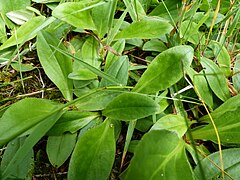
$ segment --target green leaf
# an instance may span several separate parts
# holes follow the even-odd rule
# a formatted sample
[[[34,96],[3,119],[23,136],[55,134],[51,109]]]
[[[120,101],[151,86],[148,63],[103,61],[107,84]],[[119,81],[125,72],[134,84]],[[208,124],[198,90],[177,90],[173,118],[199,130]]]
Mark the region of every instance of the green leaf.
[[[4,43],[7,39],[7,35],[6,31],[5,24],[2,18],[0,16],[0,43]]]
[[[178,115],[175,115],[169,114],[161,118],[155,123],[151,129],[152,130],[161,130],[163,129],[176,132],[180,138],[186,133],[188,126],[187,128],[185,120],[182,116]]]
[[[222,179],[222,171],[211,162],[210,163],[209,159],[219,166],[220,166],[219,152],[216,152],[209,155],[209,156],[201,161],[199,165],[198,164],[194,170],[197,179],[199,179],[202,177],[202,173],[200,170],[200,164],[203,168],[203,173],[205,174],[206,180],[218,179]],[[239,158],[240,149],[238,148],[230,148],[232,149],[228,149],[222,150],[222,151],[224,166],[224,171],[228,173],[228,176],[226,173],[224,179],[240,179],[239,168],[240,170],[240,156]],[[229,176],[230,174],[231,178]]]
[[[240,116],[239,112],[240,108],[240,95],[231,98],[225,102],[219,107],[211,113],[211,115],[217,128],[222,144],[240,143],[240,134],[239,130],[240,126],[239,120]],[[209,119],[208,115],[204,116],[199,120],[202,122],[208,122],[209,124],[200,128],[193,129],[192,134],[193,138],[196,139],[211,140],[215,142],[217,142],[216,134],[213,127],[212,123],[210,123],[210,119]]]
[[[106,120],[105,122],[98,126],[88,131],[82,136],[80,138],[77,143],[71,158],[69,167],[68,178],[69,180],[82,179],[93,179],[104,180],[108,178],[110,174],[114,162],[115,154],[115,146],[114,128],[110,121]]]
[[[26,72],[31,71],[35,69],[35,67],[33,67],[33,64],[19,64],[17,61],[16,63],[12,62],[11,65],[16,71]]]
[[[14,11],[11,11],[7,13],[6,14],[7,17],[12,21],[18,25],[22,25],[23,24],[29,20],[34,16],[33,12],[32,12],[28,10],[18,10]]]
[[[143,19],[144,20],[137,21],[125,28],[115,36],[115,39],[122,39],[122,38],[126,39],[130,39],[137,38],[144,39],[159,38],[165,34],[169,33],[171,31],[172,27],[168,22],[162,20],[155,17],[150,17]]]
[[[114,61],[106,72],[108,74],[111,76],[116,78],[123,86],[126,85],[127,85],[128,77],[128,70],[129,62],[127,56],[121,56],[120,59]],[[118,84],[114,84],[105,79],[102,79],[101,84],[100,82],[100,87],[104,87],[116,85]]]
[[[110,81],[115,84],[115,83],[119,85],[121,84],[114,78],[105,73],[91,65],[87,63],[81,59],[77,57],[75,57],[59,48],[58,48],[54,46],[50,45],[52,47],[59,52],[65,55],[66,56],[71,58],[75,60],[76,61],[80,62],[81,64],[92,72],[99,76],[108,80],[109,81]]]
[[[168,48],[166,46],[161,40],[157,39],[151,39],[151,40],[145,43],[143,47],[143,50],[146,51],[151,51],[162,52]]]
[[[76,57],[80,57],[83,61],[94,67],[98,69],[100,69],[100,65],[101,63],[98,52],[99,44],[97,40],[94,37],[90,36],[89,36],[84,43],[82,47],[81,52],[75,54]],[[93,72],[77,61],[75,61],[74,64],[73,68],[73,72],[70,74],[69,73],[69,77],[79,80],[88,80],[97,79],[97,75]]]
[[[103,110],[112,100],[113,99],[117,96],[123,93],[125,91],[115,90],[108,90],[104,89],[106,90],[101,90],[94,93],[90,95],[85,97],[86,98],[82,98],[75,104],[78,109],[82,111],[92,111]]]
[[[146,16],[146,14],[142,6],[142,2],[141,4],[138,0],[131,1],[127,0],[123,0],[124,3],[133,22],[138,21],[140,19],[141,19]]]
[[[54,17],[58,18],[78,28],[95,30],[95,26],[91,15],[91,9],[94,7],[104,4],[106,2],[99,2],[99,0],[92,1],[84,0],[80,2],[69,2],[63,3],[59,5],[54,9],[52,13]]]
[[[73,111],[69,111],[64,114],[63,115],[53,127],[49,130],[48,135],[53,135],[55,136],[63,134],[67,132],[74,133],[78,131],[80,129],[86,126],[91,121],[99,116],[99,114],[95,112],[87,112]]]
[[[204,34],[199,32],[198,29],[198,24],[189,20],[187,20],[183,22],[182,23],[179,30],[180,30],[180,37],[185,39],[185,41],[188,41],[196,45],[199,44],[204,44],[205,40],[205,38]]]
[[[189,46],[176,46],[165,51],[160,54],[153,60],[136,85],[134,89],[135,92],[148,93],[155,93],[159,91],[164,90],[168,88],[180,80],[183,76],[183,69],[188,69],[192,61],[193,57],[193,48]]]
[[[69,101],[72,99],[73,92],[72,91],[73,87],[73,83],[71,79],[68,79],[68,75],[72,70],[72,60],[64,55],[58,52],[55,52],[50,45],[55,46],[59,46],[59,48],[64,49],[65,49],[63,45],[60,42],[54,35],[44,31],[38,33],[37,40],[37,51],[39,58],[41,64],[44,70],[47,75],[54,83],[60,90],[65,98]]]
[[[198,73],[193,70],[194,69],[189,68],[187,72],[193,82],[193,84],[197,90],[200,95],[202,100],[212,109],[213,109],[213,99],[212,92],[209,86],[205,76],[204,75],[203,71],[202,71]]]
[[[224,74],[226,76],[230,76],[231,72],[231,59],[229,54],[227,50],[223,45],[218,42],[214,41],[211,41],[209,45],[209,47],[211,47],[214,53],[215,57],[217,60],[218,64],[220,68]]]
[[[159,106],[155,101],[148,97],[144,95],[136,93],[132,93],[128,92],[130,93],[124,93],[118,96],[111,101],[103,111],[103,115],[107,116],[107,117],[119,120],[126,120],[124,121],[140,119],[141,118],[146,117],[155,113],[159,110]]]
[[[74,148],[76,141],[77,134],[76,133],[74,134],[66,133],[68,134],[64,134],[57,136],[49,136],[48,138],[46,151],[48,156],[49,160],[53,166],[58,167],[59,167],[67,160],[71,153]]]
[[[172,20],[177,20],[179,18],[179,14],[181,9],[180,7],[182,6],[182,1],[180,0],[163,0],[165,1],[160,1],[159,5],[153,9],[151,13],[148,15],[153,16],[158,16],[165,19],[169,20],[170,21],[172,17],[174,19]]]
[[[216,95],[219,98],[223,101],[225,101],[231,97],[228,88],[227,81],[224,75],[217,65],[212,61],[204,57],[202,57],[201,60],[201,65],[203,66],[207,80],[211,89]]]
[[[57,106],[50,101],[42,99],[28,98],[30,99],[24,99],[12,105],[7,109],[3,115],[0,120],[0,147],[1,147],[11,140],[20,135],[40,122],[45,119],[47,114],[52,112],[52,110]]]
[[[240,90],[240,72],[239,74],[240,70],[240,56],[238,56],[237,55],[236,60],[234,63],[233,73],[234,73],[232,77],[233,84],[235,89],[239,92]]]
[[[13,46],[19,44],[23,43],[33,38],[37,35],[37,32],[33,33],[31,33],[40,27],[38,26],[41,26],[45,20],[46,18],[43,16],[37,16],[39,17],[34,17],[25,23],[21,26],[14,32],[13,33],[11,37],[6,41],[4,43],[1,47],[0,45],[0,50]]]
[[[12,169],[11,174],[10,176],[15,178],[22,179],[26,179],[31,177],[31,171],[33,171],[34,167],[34,161],[33,156],[34,158],[34,153],[32,149],[27,153],[27,154],[22,163],[17,165],[15,169]],[[3,172],[8,165],[12,159],[14,155],[23,144],[26,138],[27,137],[21,137],[15,139],[8,144],[6,149],[4,152],[3,157],[1,163],[1,171]]]
[[[110,66],[114,61],[115,63],[115,61],[120,59],[120,56],[118,56],[114,54],[110,51],[109,50],[106,58],[106,60],[104,70],[106,71]],[[115,43],[111,48],[111,50],[112,48],[114,52],[115,51],[119,54],[121,55],[124,49],[125,45],[125,40],[123,39],[121,39],[116,42]]]
[[[15,26],[13,22],[9,19],[7,18],[6,14],[11,11],[20,10],[24,10],[26,7],[31,5],[31,1],[29,0],[10,0],[6,1],[2,0],[0,2],[0,9],[1,15],[6,24],[9,29],[13,29]]]
[[[23,160],[36,143],[44,136],[47,132],[57,121],[64,112],[63,110],[62,112],[62,107],[55,109],[46,115],[45,114],[45,118],[42,118],[43,121],[38,124],[27,138],[24,143],[21,147],[16,153],[13,157],[11,161],[6,168],[2,174],[3,178],[3,180],[8,179],[8,178],[11,173],[12,169],[13,169],[17,168],[15,167],[22,163]]]
[[[175,133],[169,131],[163,130],[154,130],[145,134],[142,139],[139,143],[135,150],[134,156],[133,157],[128,168],[124,173],[121,179],[127,180],[138,179],[172,179],[179,180],[186,179],[186,180],[190,179],[194,179],[192,170],[185,153],[184,141],[178,137]]]
[[[117,0],[111,0],[100,6],[98,6],[92,9],[92,16],[94,23],[96,27],[98,36],[100,39],[104,37],[105,34],[109,31],[112,26],[113,21],[117,5]]]

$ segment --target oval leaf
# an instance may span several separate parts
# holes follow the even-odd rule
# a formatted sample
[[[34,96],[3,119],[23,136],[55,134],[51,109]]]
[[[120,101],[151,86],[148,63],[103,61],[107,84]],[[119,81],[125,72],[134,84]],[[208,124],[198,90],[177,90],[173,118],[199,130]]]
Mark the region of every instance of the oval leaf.
[[[68,111],[62,115],[58,121],[50,130],[48,133],[48,135],[56,136],[59,135],[63,134],[67,132],[75,133],[76,132],[80,129],[84,127],[93,120],[99,116],[99,114],[95,112],[86,112],[72,111]]]
[[[225,76],[229,76],[231,73],[231,59],[227,49],[221,44],[220,43],[215,41],[211,41],[209,45],[209,47],[211,47],[213,51],[218,63],[220,68],[224,74]]]
[[[46,151],[48,156],[49,160],[53,166],[58,167],[60,167],[67,159],[70,155],[75,145],[77,135],[76,133],[74,134],[67,133],[59,136],[49,136],[48,138]]]
[[[203,169],[203,172],[205,176],[206,180],[219,179],[223,179],[222,175],[222,171],[211,162],[210,163],[209,159],[219,166],[220,166],[219,151],[208,156],[209,157],[204,159],[199,163],[201,164],[197,165],[194,171],[197,179],[201,179],[202,175],[202,170],[201,172],[200,167],[204,168]],[[240,179],[239,168],[240,170],[240,158],[239,154],[240,152],[240,148],[231,148],[233,149],[228,149],[222,150],[223,159],[224,165],[224,171],[228,173],[229,174],[225,174],[225,179]],[[231,178],[228,177],[231,176]]]
[[[72,99],[72,95],[73,83],[71,79],[68,79],[68,74],[70,74],[72,70],[72,60],[68,57],[59,52],[52,49],[50,45],[54,46],[58,46],[62,49],[64,49],[64,47],[60,42],[55,36],[54,34],[43,31],[38,33],[37,40],[37,51],[39,58],[41,64],[44,70],[47,75],[54,83],[60,90],[65,98],[70,101]]]
[[[140,179],[166,179],[183,180],[181,179],[189,180],[193,180],[193,173],[185,153],[184,142],[178,138],[177,134],[169,131],[163,130],[153,130],[144,135],[143,139],[139,143],[136,149],[133,157],[128,168],[124,173],[121,179],[127,180]]]
[[[111,171],[115,156],[115,146],[114,128],[112,124],[107,120],[104,123],[88,131],[82,136],[80,138],[77,143],[71,158],[69,167],[68,180],[85,179],[91,179],[106,180],[108,177]]]
[[[145,117],[146,117],[155,113],[159,110],[159,105],[152,99],[144,95],[136,93],[125,93],[118,96],[111,101],[103,111],[103,115],[107,116],[107,117],[119,120],[127,120],[125,121],[139,119]]]
[[[19,44],[23,43],[35,37],[37,33],[33,33],[35,34],[31,33],[42,25],[46,18],[43,16],[37,16],[39,17],[34,17],[17,29],[17,31],[5,42],[4,43],[0,48],[0,50],[13,46]]]
[[[218,130],[218,131],[222,144],[240,143],[240,130],[239,132],[240,125],[239,121],[240,117],[240,112],[239,114],[240,108],[240,95],[237,96],[233,97],[232,97],[218,108],[211,113],[211,115],[213,119]],[[197,128],[193,130],[192,134],[194,139],[198,139],[209,140],[216,142],[217,142],[217,138],[212,123],[209,123],[209,124],[201,128]],[[203,121],[210,122],[208,115],[207,115],[200,119]]]
[[[172,27],[168,22],[161,20],[157,18],[150,17],[139,21],[137,21],[133,23],[124,29],[116,35],[115,39],[130,39],[137,38],[144,39],[159,38],[165,34],[169,33],[171,31]]]
[[[97,1],[88,1],[84,0],[86,1],[76,2],[69,2],[63,3],[59,5],[54,9],[52,13],[54,17],[58,18],[70,24],[75,27],[85,29],[89,29],[94,30],[95,28],[94,22],[93,22],[91,14],[91,8],[93,8],[95,4],[99,2],[99,0]],[[102,4],[105,2],[101,3]]]
[[[202,57],[201,59],[201,63],[203,67],[205,70],[205,74],[210,87],[216,95],[219,98],[223,101],[225,101],[231,97],[228,88],[227,81],[224,75],[217,65],[212,61],[206,58]]]
[[[193,48],[189,46],[178,46],[171,48],[163,52],[154,59],[142,76],[137,84],[134,89],[135,92],[148,93],[154,93],[168,88],[180,80],[183,76],[183,69],[187,69],[190,65],[192,61],[193,55]]]
[[[151,129],[152,130],[160,130],[165,129],[171,131],[173,131],[177,133],[180,139],[185,133],[186,133],[187,129],[186,123],[184,118],[183,117],[179,115],[174,115],[170,114],[161,118],[155,123]]]
[[[13,139],[34,126],[43,120],[44,120],[47,114],[52,112],[52,110],[57,106],[50,101],[41,99],[29,98],[30,99],[25,99],[18,102],[12,105],[7,109],[3,115],[0,120],[0,147],[5,144],[12,139]]]
[[[208,84],[205,76],[204,75],[203,71],[202,71],[198,73],[194,70],[191,68],[189,68],[187,72],[191,79],[196,89],[200,95],[201,99],[212,109],[213,109],[213,99],[212,92]]]

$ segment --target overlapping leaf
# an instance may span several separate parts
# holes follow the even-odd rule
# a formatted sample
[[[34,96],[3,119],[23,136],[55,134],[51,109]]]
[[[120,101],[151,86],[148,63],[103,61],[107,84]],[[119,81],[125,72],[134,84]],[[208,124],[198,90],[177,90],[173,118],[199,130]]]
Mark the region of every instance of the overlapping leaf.
[[[107,116],[107,117],[119,120],[126,120],[126,121],[130,120],[134,120],[149,116],[155,113],[159,110],[159,106],[155,101],[148,97],[144,95],[136,93],[123,93],[112,100],[103,111],[103,115]]]
[[[72,99],[72,95],[73,83],[71,79],[68,79],[68,75],[71,73],[72,69],[72,60],[68,57],[54,50],[50,45],[54,46],[58,46],[62,49],[65,49],[63,45],[60,42],[54,35],[54,34],[43,31],[38,33],[37,42],[37,51],[41,65],[43,66],[44,70],[47,75],[55,84],[60,90],[65,98],[70,101]]]
[[[192,47],[188,46],[178,46],[171,48],[163,52],[154,59],[149,66],[140,79],[136,85],[134,89],[134,91],[144,93],[154,93],[168,88],[177,82],[183,77],[183,73],[184,69],[188,69],[192,61],[193,55],[193,51]]]
[[[111,171],[114,160],[115,154],[115,144],[114,129],[113,125],[107,120],[102,124],[88,131],[83,135],[79,139],[74,150],[70,163],[68,177],[69,180],[82,179],[95,179],[104,180],[108,178]]]
[[[135,150],[134,156],[126,172],[122,175],[121,179],[125,180],[140,179],[173,179],[180,180],[184,179],[188,180],[192,180],[194,179],[192,170],[188,161],[185,153],[184,142],[174,133],[169,131],[163,130],[153,130],[148,132],[139,143]]]

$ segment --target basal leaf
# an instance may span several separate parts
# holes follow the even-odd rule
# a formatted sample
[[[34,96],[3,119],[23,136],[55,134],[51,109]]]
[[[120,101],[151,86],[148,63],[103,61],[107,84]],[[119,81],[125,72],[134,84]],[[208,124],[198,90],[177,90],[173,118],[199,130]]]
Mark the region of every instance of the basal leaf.
[[[227,50],[223,45],[218,42],[214,41],[211,41],[209,45],[209,47],[211,47],[217,60],[218,64],[220,68],[224,74],[225,76],[229,76],[231,72],[231,59],[229,54]]]
[[[57,106],[50,101],[42,99],[28,98],[30,99],[24,99],[12,105],[7,109],[3,115],[0,120],[0,147],[1,147],[8,142],[34,126],[40,122],[44,120],[47,114],[52,112],[52,110]]]
[[[32,132],[26,139],[24,143],[16,153],[11,160],[6,168],[2,174],[3,178],[3,180],[8,179],[13,169],[16,169],[16,166],[20,165],[25,157],[34,146],[47,132],[58,120],[64,112],[63,110],[62,112],[62,107],[50,111],[52,112],[46,114],[44,119],[43,117],[41,122],[35,126],[33,131]]]
[[[193,82],[193,84],[195,87],[197,91],[200,95],[202,100],[212,109],[213,109],[213,99],[212,92],[209,86],[205,76],[204,75],[203,71],[202,71],[198,73],[193,70],[194,69],[189,68],[187,72],[187,73],[190,77]]]
[[[54,83],[60,90],[65,98],[69,101],[72,99],[72,95],[73,83],[71,79],[68,79],[68,74],[70,74],[72,70],[72,60],[68,57],[54,50],[50,45],[55,46],[59,46],[59,48],[64,49],[66,49],[64,47],[57,38],[53,34],[43,31],[38,33],[37,40],[37,51],[39,58],[41,64],[44,70],[47,75]]]
[[[158,2],[161,2],[156,4],[158,4],[152,11],[149,15],[154,16],[158,16],[165,19],[170,20],[172,16],[173,19],[176,20],[180,17],[178,16],[179,14],[181,9],[182,1],[180,0],[165,0],[164,2],[160,1]],[[169,12],[171,16],[170,18],[169,14]]]
[[[70,155],[75,145],[76,141],[77,134],[76,133],[74,134],[73,134],[68,133],[57,136],[49,136],[48,138],[46,151],[48,156],[49,160],[53,166],[58,167],[60,167],[67,159]]]
[[[151,51],[162,52],[166,50],[167,48],[166,46],[161,40],[157,39],[151,39],[151,40],[145,43],[143,47],[143,50],[146,51]]]
[[[82,111],[92,111],[103,110],[114,98],[123,93],[124,93],[124,91],[116,90],[112,90],[108,89],[106,90],[101,90],[94,93],[90,95],[85,97],[86,98],[82,98],[75,104],[78,109]]]
[[[101,60],[100,60],[98,52],[99,43],[98,42],[94,37],[90,36],[88,36],[82,47],[81,52],[75,54],[76,57],[80,57],[83,61],[94,67],[98,69],[100,69]],[[79,62],[78,61],[74,61],[73,72],[68,76],[72,79],[83,80],[88,80],[97,79],[97,75],[83,65]]]
[[[127,85],[128,77],[128,70],[129,62],[127,57],[125,56],[121,56],[120,59],[114,61],[106,72],[108,74],[111,76],[115,77],[123,86]],[[101,84],[100,82],[100,87],[105,87],[113,85],[118,85],[113,83],[106,80],[107,79],[102,79]]]
[[[95,128],[91,129],[81,136],[77,143],[71,158],[69,167],[68,178],[69,180],[84,179],[93,179],[104,180],[108,178],[112,168],[114,160],[115,154],[115,146],[114,128],[110,121],[106,120],[105,122]]]
[[[205,176],[206,180],[218,179],[222,179],[222,171],[211,162],[210,163],[209,159],[219,166],[221,166],[220,160],[219,157],[219,152],[216,152],[209,155],[208,158],[203,159],[200,163],[199,166],[198,164],[194,170],[197,179],[199,179],[202,177],[202,173],[200,170],[200,164],[203,168],[203,172]],[[228,173],[229,174],[225,174],[224,179],[240,179],[239,169],[240,167],[240,156],[239,158],[240,149],[238,148],[230,148],[232,149],[228,149],[222,150],[222,153],[224,165],[224,171]]]
[[[152,130],[161,130],[163,129],[176,132],[180,138],[186,133],[188,126],[187,128],[185,120],[182,116],[178,115],[174,115],[170,114],[161,118],[155,123],[151,129]]]
[[[234,75],[232,77],[233,84],[235,89],[239,92],[240,90],[240,72],[239,74],[240,70],[240,56],[239,56],[237,57],[236,58],[236,62],[235,60],[233,71]]]
[[[117,0],[111,0],[100,6],[98,6],[92,9],[92,17],[97,30],[97,35],[98,33],[99,38],[103,38],[105,34],[109,31],[112,26],[113,21],[117,5]]]
[[[188,180],[193,180],[193,174],[192,170],[185,153],[184,142],[174,133],[169,131],[163,130],[152,130],[144,135],[142,139],[139,143],[135,150],[134,155],[126,172],[122,175],[121,179],[127,180],[138,179],[152,179],[156,180],[161,179],[170,179],[181,180],[183,179]]]
[[[135,92],[148,93],[154,93],[168,88],[180,80],[183,76],[183,70],[188,68],[190,65],[192,61],[193,57],[193,48],[189,46],[176,46],[165,51],[158,55],[151,63],[140,79],[136,85],[134,89]]]
[[[169,33],[171,31],[172,27],[168,22],[158,19],[158,18],[149,17],[144,19],[143,20],[137,21],[131,24],[127,27],[125,28],[115,36],[115,39],[130,39],[137,38],[144,39],[159,38],[165,34]]]
[[[12,169],[12,171],[10,175],[12,177],[20,179],[26,179],[30,178],[31,174],[31,171],[33,171],[34,165],[34,161],[33,156],[34,158],[34,153],[32,149],[27,153],[27,154],[22,163],[17,165],[15,169]],[[23,144],[26,138],[27,137],[21,137],[15,139],[9,143],[8,144],[4,153],[1,163],[1,171],[3,172],[8,165],[11,161],[13,157],[18,150]]]
[[[225,102],[219,107],[211,113],[211,115],[217,128],[221,141],[223,144],[240,143],[240,134],[239,130],[240,126],[239,120],[240,116],[239,112],[240,108],[240,95],[231,98]],[[217,138],[212,124],[209,119],[208,114],[200,119],[203,122],[208,122],[209,124],[200,128],[193,129],[193,130],[192,134],[194,139],[213,140],[211,141],[217,142]]]
[[[53,16],[62,20],[78,28],[95,30],[95,26],[91,15],[91,9],[96,6],[104,4],[106,2],[101,2],[98,0],[93,1],[83,0],[84,1],[76,2],[69,2],[63,3],[57,6],[53,11]]]
[[[146,117],[155,113],[159,110],[159,106],[155,101],[148,97],[144,95],[136,93],[132,93],[128,92],[130,93],[124,93],[118,96],[111,101],[103,111],[103,115],[107,116],[107,117],[119,120],[126,120],[126,121],[130,120],[134,120]]]
[[[201,59],[201,63],[204,69],[206,77],[210,87],[212,90],[216,95],[219,98],[223,101],[225,101],[231,97],[228,88],[227,81],[224,75],[217,65],[212,61],[206,58],[202,57]]]
[[[114,50],[110,51],[112,50],[109,50],[107,55],[104,69],[105,71],[109,68],[111,64],[117,60],[121,59],[120,58],[120,56],[115,55],[112,51],[114,51],[120,55],[121,55],[124,49],[125,45],[125,40],[123,39],[121,39],[116,42],[115,43],[111,48]]]
[[[99,114],[95,112],[87,112],[73,111],[69,111],[62,115],[61,117],[56,124],[52,127],[48,133],[48,135],[56,136],[59,135],[63,134],[67,132],[74,133],[85,126],[93,120],[99,116]]]
[[[0,46],[0,50],[13,46],[19,44],[23,43],[33,38],[37,35],[37,32],[36,32],[33,34],[32,32],[40,26],[42,25],[46,18],[43,16],[37,16],[39,17],[34,17],[25,23],[17,29],[15,33],[13,32],[12,36],[6,41],[4,42],[2,46]]]
[[[31,5],[31,1],[29,0],[10,0],[6,1],[2,0],[0,2],[0,7],[1,15],[6,24],[9,29],[13,29],[15,26],[13,22],[9,19],[7,18],[6,14],[11,11],[20,10],[22,10],[26,8],[26,7]]]
[[[0,43],[4,43],[7,39],[7,35],[4,21],[3,20],[1,16],[0,18]]]

